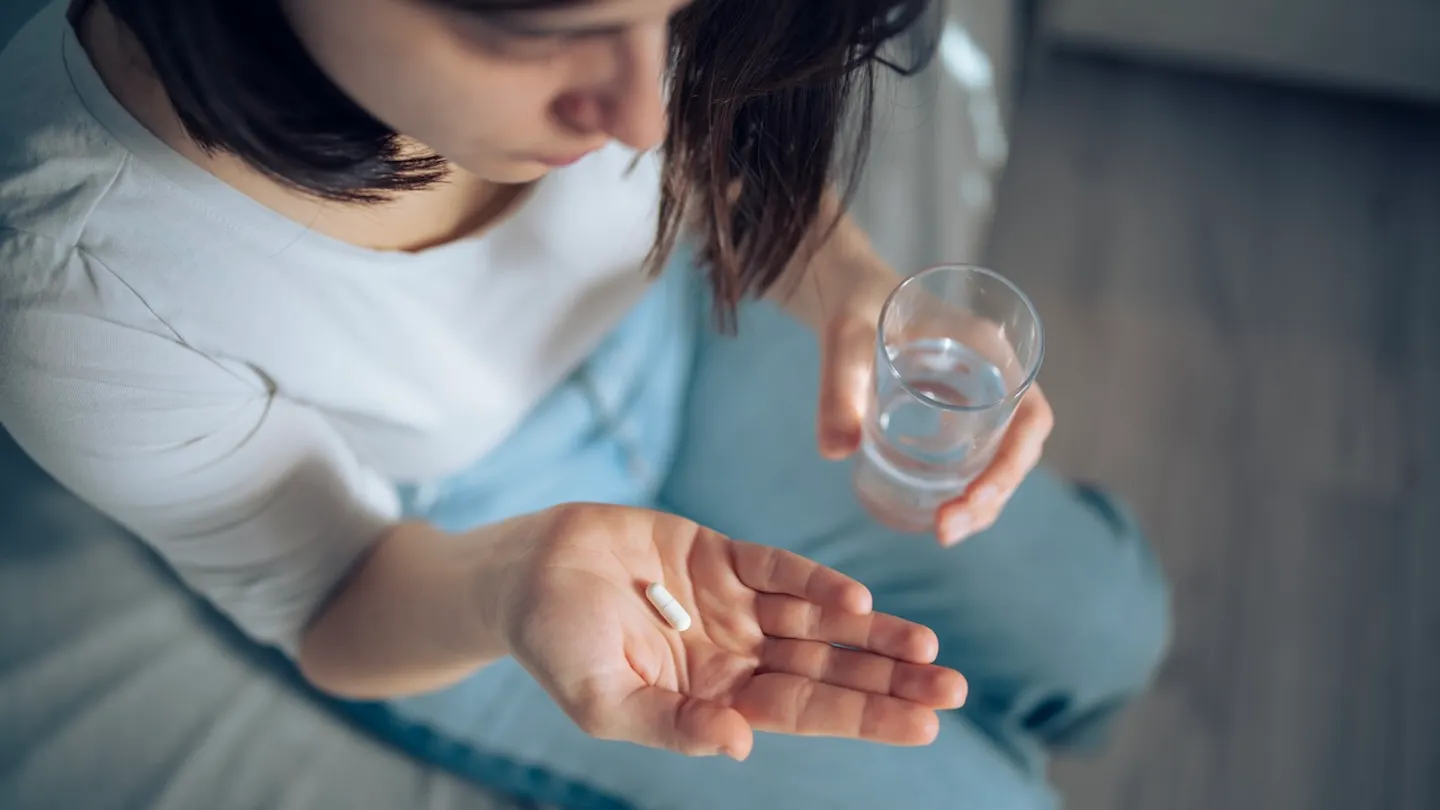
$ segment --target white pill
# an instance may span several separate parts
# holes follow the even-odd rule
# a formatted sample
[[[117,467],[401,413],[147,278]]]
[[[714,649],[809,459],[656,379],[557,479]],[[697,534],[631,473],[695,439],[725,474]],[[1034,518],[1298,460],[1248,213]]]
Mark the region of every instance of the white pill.
[[[673,628],[682,632],[688,629],[691,624],[691,617],[685,609],[661,583],[655,582],[648,586],[646,590],[647,598]]]

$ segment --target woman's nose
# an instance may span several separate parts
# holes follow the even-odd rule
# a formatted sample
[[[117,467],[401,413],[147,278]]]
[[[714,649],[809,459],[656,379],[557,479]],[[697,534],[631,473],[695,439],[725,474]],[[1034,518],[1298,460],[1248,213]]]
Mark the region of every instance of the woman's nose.
[[[644,151],[657,147],[663,140],[665,129],[663,90],[663,77],[667,59],[668,33],[664,24],[635,29],[617,37],[606,61],[613,60],[609,81],[565,94],[556,103],[557,114],[566,125],[583,133],[601,132],[635,150]]]

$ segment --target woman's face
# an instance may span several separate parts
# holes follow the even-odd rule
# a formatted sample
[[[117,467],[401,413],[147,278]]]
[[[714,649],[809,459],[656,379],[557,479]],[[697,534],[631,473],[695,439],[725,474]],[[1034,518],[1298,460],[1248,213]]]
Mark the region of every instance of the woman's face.
[[[462,169],[495,183],[525,183],[598,149],[613,139],[640,151],[656,147],[663,137],[662,73],[666,63],[668,21],[688,0],[592,0],[552,8],[479,14],[465,9],[465,0],[284,0],[287,14],[302,42],[329,77],[362,107],[396,131],[434,151]]]

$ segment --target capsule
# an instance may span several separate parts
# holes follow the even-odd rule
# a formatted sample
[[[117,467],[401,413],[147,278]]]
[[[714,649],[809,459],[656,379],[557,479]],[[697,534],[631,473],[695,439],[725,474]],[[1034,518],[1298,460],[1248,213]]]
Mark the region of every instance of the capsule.
[[[646,590],[647,598],[673,628],[682,632],[688,629],[691,624],[691,617],[685,609],[659,581],[648,586]]]

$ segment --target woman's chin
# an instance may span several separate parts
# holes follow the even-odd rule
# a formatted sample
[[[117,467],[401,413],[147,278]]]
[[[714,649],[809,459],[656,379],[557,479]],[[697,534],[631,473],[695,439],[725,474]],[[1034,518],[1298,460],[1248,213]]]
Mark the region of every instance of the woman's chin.
[[[469,161],[462,159],[449,158],[450,164],[459,170],[488,182],[500,185],[514,185],[530,183],[540,179],[556,168],[539,161],[522,159],[482,160]]]
[[[538,161],[530,160],[517,160],[508,162],[502,167],[497,167],[496,176],[490,178],[494,183],[516,184],[532,182],[540,179],[557,168]]]

